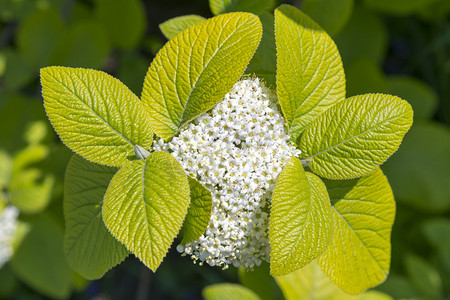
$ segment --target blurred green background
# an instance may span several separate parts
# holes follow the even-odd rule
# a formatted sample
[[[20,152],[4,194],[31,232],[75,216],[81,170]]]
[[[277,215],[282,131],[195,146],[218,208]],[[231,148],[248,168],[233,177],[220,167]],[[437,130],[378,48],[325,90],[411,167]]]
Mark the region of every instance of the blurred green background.
[[[66,264],[62,246],[64,227],[62,204],[65,167],[72,154],[58,139],[45,115],[40,94],[39,68],[54,65],[100,69],[120,79],[136,94],[140,94],[145,73],[155,54],[166,41],[158,25],[173,17],[190,14],[213,17],[207,0],[0,0],[0,197],[6,197],[21,210],[15,255],[0,271],[0,299],[199,299],[204,286],[220,282],[240,282],[235,268],[224,271],[206,266],[199,267],[172,249],[158,271],[154,275],[133,256],[106,274],[104,278],[90,282],[73,272]],[[265,77],[269,83],[273,82],[274,50],[270,12],[280,3],[292,4],[306,12],[333,37],[342,56],[347,80],[347,96],[375,92],[397,95],[410,102],[415,111],[414,124],[398,151],[382,168],[391,183],[397,202],[397,214],[392,237],[392,267],[387,282],[376,288],[398,299],[450,299],[450,0],[324,0],[274,1],[260,14],[264,25],[263,45],[273,50],[257,56],[260,61],[254,61],[249,70]],[[281,292],[276,289],[275,296],[282,299]]]

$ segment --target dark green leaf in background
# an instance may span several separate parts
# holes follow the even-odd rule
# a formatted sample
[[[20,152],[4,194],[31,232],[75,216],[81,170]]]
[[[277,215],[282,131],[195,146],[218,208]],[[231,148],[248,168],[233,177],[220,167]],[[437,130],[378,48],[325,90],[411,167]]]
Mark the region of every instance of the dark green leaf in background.
[[[31,229],[22,242],[10,262],[11,267],[17,276],[25,283],[38,292],[53,298],[66,298],[70,295],[71,279],[72,273],[65,260],[63,249],[63,229],[49,215],[40,215],[31,225]]]
[[[110,233],[103,222],[102,215],[103,197],[109,184],[117,169],[92,163],[74,154],[68,165],[65,178],[64,203],[64,215],[66,223],[66,229],[64,239],[64,250],[68,263],[72,268],[83,276],[89,279],[95,279],[100,278],[110,269],[124,260],[128,253],[127,249],[117,240]]]

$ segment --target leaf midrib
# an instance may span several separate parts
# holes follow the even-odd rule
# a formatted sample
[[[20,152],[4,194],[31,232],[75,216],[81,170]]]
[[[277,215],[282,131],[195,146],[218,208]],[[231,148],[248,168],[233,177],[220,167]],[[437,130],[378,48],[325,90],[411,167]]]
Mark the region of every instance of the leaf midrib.
[[[319,152],[308,157],[307,159],[311,159],[321,154],[329,151],[346,143],[354,139],[358,138],[358,137],[367,133],[373,130],[378,127],[379,127],[388,123],[392,120],[402,116],[402,114],[398,114],[382,121],[383,122],[378,123],[375,125],[366,130],[346,139]]]
[[[242,27],[247,24],[248,18],[246,21],[236,27],[232,34],[231,34],[224,40],[220,46],[216,48],[215,52],[213,53],[203,69],[201,71],[195,81],[187,98],[186,105],[184,106],[178,126],[180,126],[186,122],[190,121],[189,120],[185,120],[185,113],[189,103],[190,102],[192,93],[196,90],[197,84],[205,71],[208,67],[211,62],[216,56],[217,54],[230,38]],[[230,19],[229,18],[223,26],[224,27],[232,20]],[[220,36],[223,32],[223,29],[220,34]],[[219,35],[218,40],[221,39]],[[240,20],[242,16],[239,16]],[[209,41],[209,37],[208,35],[208,39]]]
[[[68,91],[74,95],[84,106],[88,108],[88,111],[91,111],[95,117],[99,118],[102,122],[114,132],[117,134],[124,140],[133,147],[135,146],[134,144],[118,131],[114,128],[107,122],[95,111],[88,105],[87,105],[79,95],[71,90],[67,85],[57,79],[54,75],[49,72],[47,72],[47,74],[60,84]],[[94,99],[90,90],[83,80],[79,77],[78,78],[78,74],[75,74],[75,75],[88,91],[89,94],[92,99]],[[96,125],[85,123],[81,123],[91,126],[96,126]],[[53,97],[49,97],[55,99],[53,100],[57,100],[57,99]],[[60,103],[58,100],[57,102],[62,105],[61,101]],[[68,107],[64,105],[63,105],[64,107]]]
[[[382,270],[384,274],[385,272],[385,270],[375,258],[370,250],[370,248],[364,243],[359,235],[347,221],[344,216],[342,216],[338,210],[333,206],[332,207],[333,209],[337,214],[351,230],[357,237],[360,242],[364,247],[369,254],[373,261],[375,261],[376,265],[380,268],[378,269]]]

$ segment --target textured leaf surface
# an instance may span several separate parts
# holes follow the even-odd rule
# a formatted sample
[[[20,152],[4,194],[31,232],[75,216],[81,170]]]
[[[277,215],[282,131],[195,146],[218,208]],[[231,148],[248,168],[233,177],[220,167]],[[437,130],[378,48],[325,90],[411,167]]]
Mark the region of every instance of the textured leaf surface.
[[[48,67],[41,70],[41,82],[45,108],[50,121],[63,142],[74,151],[90,161],[111,166],[121,166],[127,162],[127,157],[134,155],[134,145],[139,145],[148,149],[152,142],[153,133],[148,115],[137,97],[124,85],[119,81],[106,73],[94,70],[57,67]]]
[[[103,208],[103,219],[110,232],[120,241],[149,268],[154,271],[158,268],[181,227],[189,206],[189,185],[187,177],[181,165],[169,154],[162,152],[154,152],[144,160],[138,160],[130,162],[120,169],[114,176],[105,194]]]
[[[325,181],[333,206],[334,234],[330,245],[323,255],[318,258],[318,262],[326,275],[343,290],[351,294],[357,294],[384,281],[389,271],[391,250],[390,237],[395,214],[395,204],[392,191],[386,178],[379,168],[368,175],[355,180],[341,181],[329,180]]]
[[[391,156],[398,148],[405,134],[412,124],[413,114],[411,107],[406,101],[394,96],[379,94],[368,94],[349,98],[337,104],[321,115],[304,133],[302,137],[300,147],[303,156],[311,160],[309,167],[320,176],[331,179],[350,179],[369,173]]]
[[[260,298],[254,292],[247,288],[237,284],[233,284],[224,283],[220,284],[216,284],[208,286],[203,289],[202,294],[205,300],[259,300]]]
[[[260,14],[268,5],[272,0],[209,0],[210,8],[213,14],[216,15],[232,12],[248,12],[256,14]]]
[[[57,223],[53,219],[46,215],[41,214],[32,224],[31,229],[21,243],[10,262],[15,274],[25,283],[40,293],[52,298],[67,299],[70,294],[72,272],[66,263],[63,251],[63,231]]]
[[[329,198],[324,184],[318,177],[311,173],[305,172],[298,158],[292,157],[279,175],[272,198],[271,217],[269,227],[269,235],[271,247],[271,275],[276,276],[286,275],[304,266],[323,253],[331,241],[333,230],[333,226]]]
[[[335,44],[324,30],[307,16],[293,6],[283,5],[275,10],[275,33],[277,53],[277,90],[278,98],[292,138],[295,142],[304,129],[333,104],[345,99],[345,77],[341,59]]]
[[[193,178],[190,177],[188,178],[190,190],[190,203],[184,223],[183,228],[183,237],[182,244],[189,243],[199,238],[205,231],[209,223],[211,215],[212,203],[212,199],[211,192],[204,187],[203,185]]]
[[[170,40],[179,33],[184,30],[192,26],[207,20],[203,17],[198,15],[186,15],[184,16],[176,17],[168,20],[160,24],[159,27],[165,37]]]
[[[320,300],[355,300],[353,296],[345,293],[330,280],[322,271],[316,260],[314,260],[306,266],[291,273],[285,276],[274,277],[280,287],[286,300],[297,300],[301,299]]]
[[[107,229],[102,218],[102,213],[103,198],[110,181],[118,169],[92,163],[75,154],[69,162],[65,176],[64,197],[64,215],[66,224],[65,228],[64,245],[64,251],[69,265],[78,273],[88,279],[96,279],[100,278],[110,269],[124,260],[128,253],[126,249],[120,242],[115,239]]]
[[[175,134],[179,127],[209,109],[223,98],[242,74],[255,51],[261,38],[262,30],[261,24],[256,16],[246,13],[232,13],[218,16],[189,28],[172,39],[160,50],[150,66],[145,78],[142,99],[144,105],[150,113],[153,128],[158,135],[166,140]]]

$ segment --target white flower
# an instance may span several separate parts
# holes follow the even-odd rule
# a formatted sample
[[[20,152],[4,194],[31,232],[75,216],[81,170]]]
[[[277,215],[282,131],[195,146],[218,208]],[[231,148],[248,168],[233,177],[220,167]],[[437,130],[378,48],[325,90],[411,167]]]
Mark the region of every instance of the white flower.
[[[299,155],[300,151],[288,142],[289,136],[284,132],[283,119],[276,105],[276,96],[257,79],[243,79],[236,83],[228,94],[209,112],[198,117],[167,144],[159,140],[154,143],[153,150],[170,152],[182,165],[188,174],[194,177],[211,191],[213,201],[211,217],[207,230],[197,241],[183,245],[178,245],[177,250],[191,256],[194,261],[205,262],[212,266],[227,267],[231,264],[236,267],[242,266],[250,268],[261,263],[261,260],[269,261],[270,248],[268,236],[269,208],[272,193],[277,176],[290,157]]]
[[[17,222],[16,220],[20,211],[14,206],[9,205],[0,212],[0,268],[9,260],[13,253],[13,249],[12,244],[16,230],[17,226]]]

